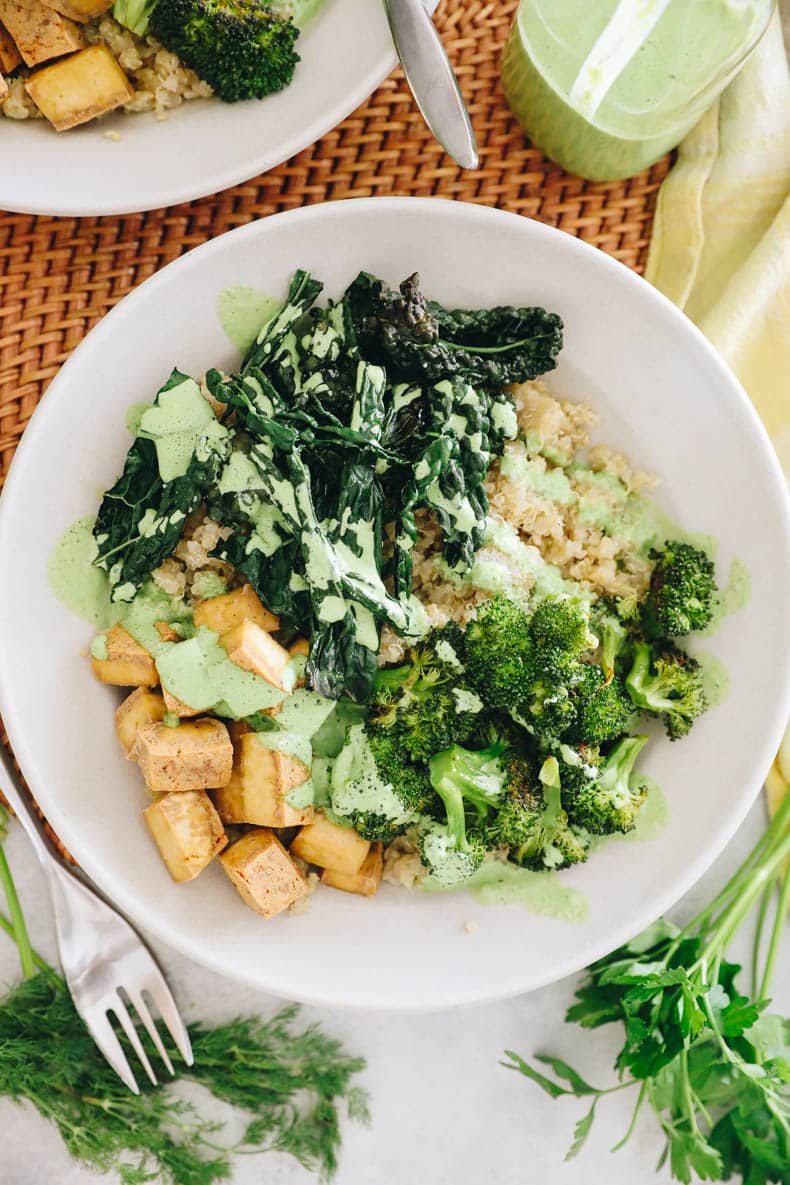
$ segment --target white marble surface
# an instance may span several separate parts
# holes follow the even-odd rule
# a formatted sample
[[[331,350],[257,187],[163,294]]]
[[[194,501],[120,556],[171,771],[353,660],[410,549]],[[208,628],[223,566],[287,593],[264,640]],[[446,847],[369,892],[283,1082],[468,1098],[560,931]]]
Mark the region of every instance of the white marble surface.
[[[661,1143],[651,1122],[642,1122],[627,1149],[611,1157],[608,1152],[626,1128],[631,1107],[625,1094],[616,1095],[602,1103],[589,1144],[576,1162],[562,1162],[581,1106],[574,1100],[552,1101],[535,1086],[497,1064],[504,1048],[514,1048],[526,1056],[543,1049],[564,1056],[594,1083],[612,1084],[612,1063],[617,1049],[617,1030],[588,1033],[562,1022],[576,982],[572,979],[507,1002],[417,1016],[304,1009],[303,1018],[316,1019],[369,1061],[364,1081],[372,1096],[373,1123],[369,1129],[348,1126],[337,1185],[587,1185],[605,1172],[608,1185],[637,1185],[670,1180],[666,1170],[658,1178],[653,1171]],[[101,1179],[70,1163],[56,1132],[33,1111],[0,1099],[0,1184],[14,1185],[84,1185]],[[155,945],[188,1019],[220,1020],[242,1011],[271,1012],[278,1001],[232,984]],[[14,824],[7,849],[38,947],[52,959],[53,941],[44,885],[23,835]],[[688,918],[734,870],[758,836],[765,819],[761,800],[717,864],[674,913]],[[240,1158],[232,1181],[237,1185],[304,1185],[314,1179],[288,1158],[269,1156]],[[13,983],[18,973],[14,949],[0,933],[0,991]],[[790,1005],[790,943],[786,943],[775,982],[775,999]],[[485,926],[485,908],[472,911],[481,926]]]

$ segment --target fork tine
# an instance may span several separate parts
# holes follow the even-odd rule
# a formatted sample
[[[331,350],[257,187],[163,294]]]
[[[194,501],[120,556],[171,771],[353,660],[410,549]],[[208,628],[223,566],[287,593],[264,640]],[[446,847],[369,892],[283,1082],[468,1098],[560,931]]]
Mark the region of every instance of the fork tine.
[[[130,1000],[156,1049],[158,1054],[171,1076],[175,1073],[169,1056],[161,1039],[159,1032],[141,993],[137,992],[133,993],[127,989],[127,994]]]
[[[111,1067],[133,1094],[139,1095],[140,1091],[131,1068],[115,1033],[104,1012],[98,1015],[87,1015],[83,1013],[82,1017],[95,1043]]]
[[[158,1085],[158,1081],[126,1007],[120,997],[116,994],[109,1006],[109,1010],[115,1015],[121,1026],[134,1051],[141,1063],[152,1085]]]
[[[189,1066],[193,1065],[194,1059],[188,1033],[179,1013],[176,1003],[163,976],[159,974],[150,980],[145,989],[151,997],[166,1027],[185,1063]]]

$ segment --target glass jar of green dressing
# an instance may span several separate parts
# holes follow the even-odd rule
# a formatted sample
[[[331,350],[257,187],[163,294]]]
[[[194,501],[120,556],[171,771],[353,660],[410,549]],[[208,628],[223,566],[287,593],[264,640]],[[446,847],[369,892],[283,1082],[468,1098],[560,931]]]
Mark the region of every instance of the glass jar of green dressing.
[[[776,0],[521,0],[504,56],[503,79],[508,103],[532,141],[567,170],[594,180],[610,180],[635,175],[679,143],[738,70],[767,28]]]

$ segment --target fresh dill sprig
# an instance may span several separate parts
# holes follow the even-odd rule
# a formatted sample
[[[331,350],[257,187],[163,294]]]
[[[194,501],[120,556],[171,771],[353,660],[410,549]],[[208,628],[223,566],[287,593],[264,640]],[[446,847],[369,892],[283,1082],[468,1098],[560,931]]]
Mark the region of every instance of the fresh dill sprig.
[[[315,1025],[300,1029],[296,1025],[298,1006],[288,1006],[269,1019],[239,1018],[212,1028],[197,1023],[188,1027],[195,1061],[190,1068],[174,1058],[178,1079],[198,1083],[206,1092],[205,1106],[181,1099],[168,1085],[154,1088],[145,1083],[139,1096],[132,1095],[105,1061],[75,1009],[65,983],[32,948],[2,844],[8,817],[0,806],[0,880],[9,902],[10,919],[0,914],[0,928],[12,937],[19,948],[24,978],[0,1004],[0,1094],[19,1103],[27,1101],[56,1126],[72,1158],[99,1172],[117,1171],[124,1185],[206,1185],[230,1179],[234,1154],[270,1151],[286,1152],[325,1181],[337,1170],[342,1118],[367,1121],[367,1095],[352,1082],[365,1065]],[[231,1106],[248,1121],[242,1139],[231,1144],[224,1137],[224,1123],[211,1119],[212,1099]],[[139,1033],[152,1061],[158,1056],[143,1032]],[[163,1067],[159,1080],[169,1077]]]

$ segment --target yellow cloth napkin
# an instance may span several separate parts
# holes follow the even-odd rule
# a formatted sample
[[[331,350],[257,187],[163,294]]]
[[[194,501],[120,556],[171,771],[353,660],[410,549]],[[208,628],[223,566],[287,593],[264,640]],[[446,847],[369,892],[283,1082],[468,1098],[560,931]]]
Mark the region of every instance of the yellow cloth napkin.
[[[755,405],[773,441],[785,473],[790,481],[790,75],[778,11],[762,40],[739,74],[680,146],[677,162],[660,190],[645,276],[694,320],[735,372]],[[769,805],[774,808],[790,786],[790,728],[767,783]]]
[[[647,278],[695,321],[734,370],[760,413],[790,480],[790,76],[778,13],[745,67],[679,148],[678,160],[660,191],[646,273]]]

